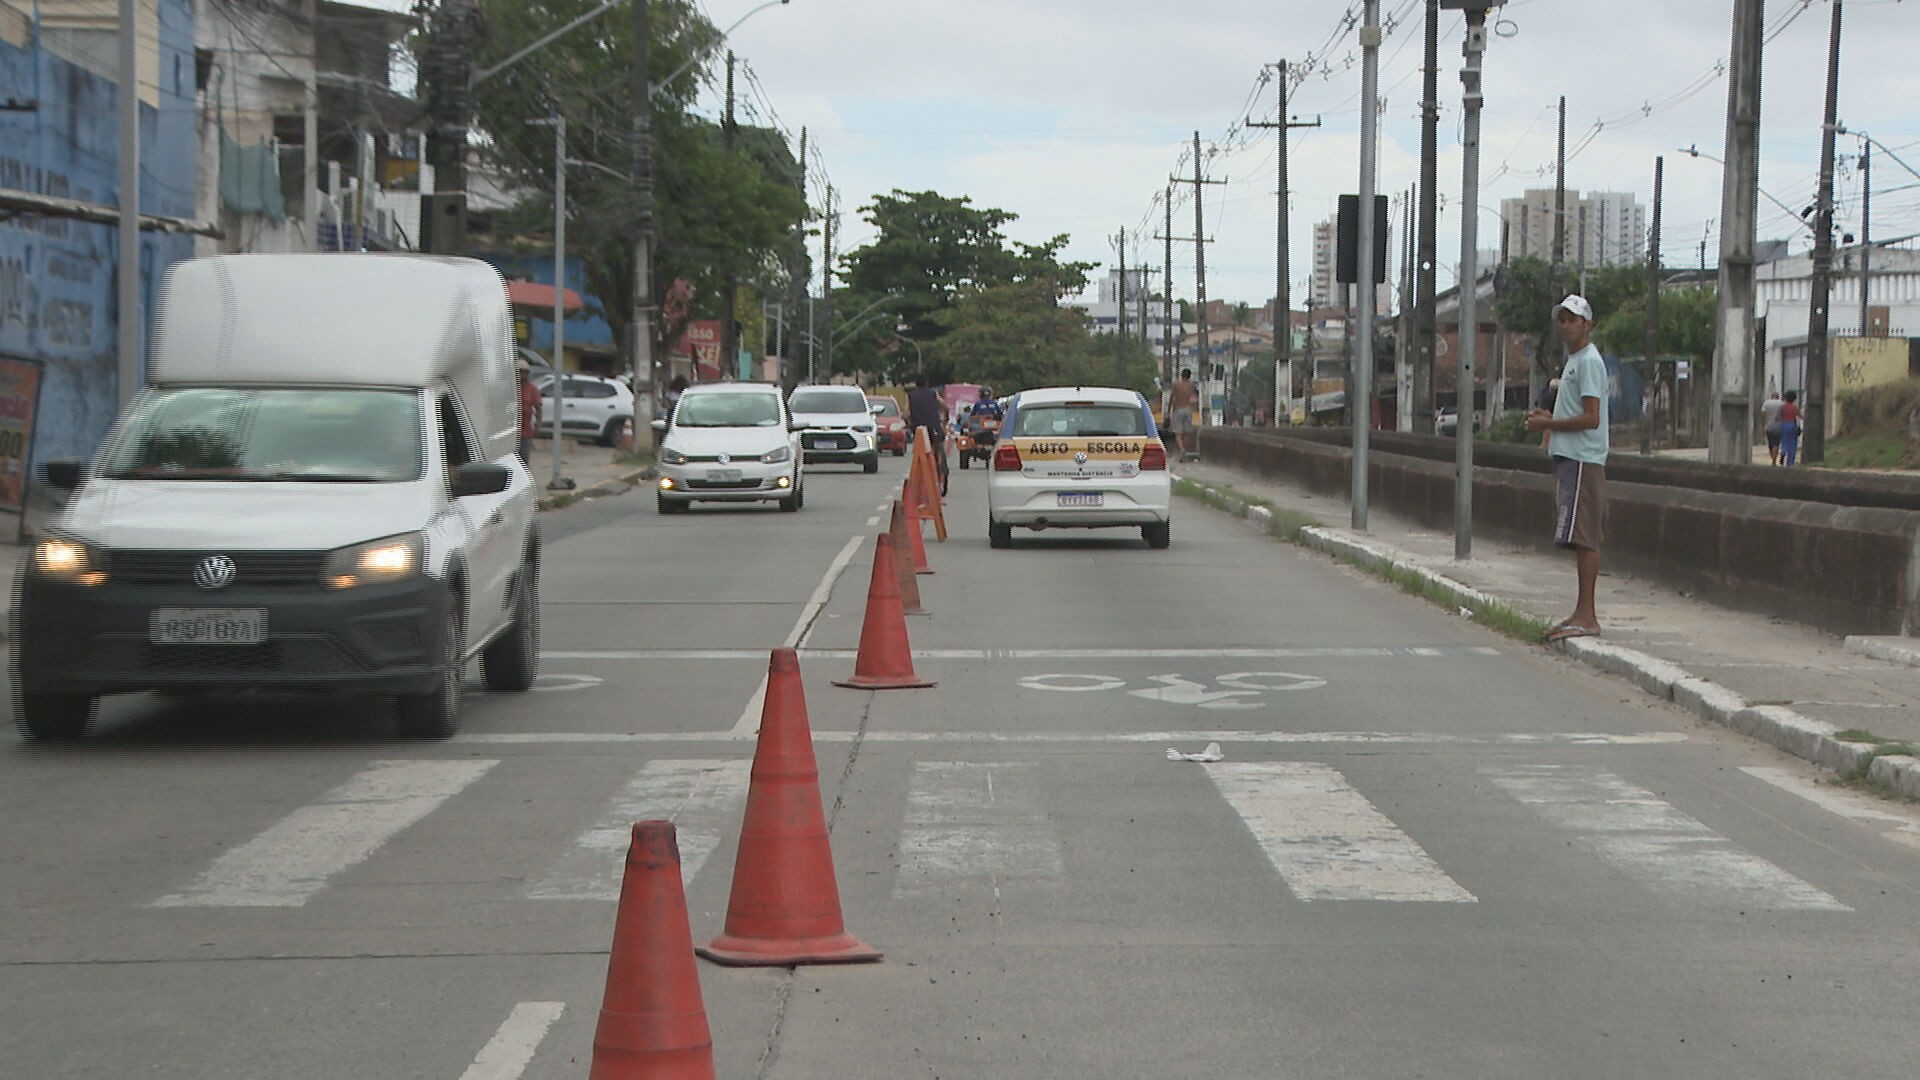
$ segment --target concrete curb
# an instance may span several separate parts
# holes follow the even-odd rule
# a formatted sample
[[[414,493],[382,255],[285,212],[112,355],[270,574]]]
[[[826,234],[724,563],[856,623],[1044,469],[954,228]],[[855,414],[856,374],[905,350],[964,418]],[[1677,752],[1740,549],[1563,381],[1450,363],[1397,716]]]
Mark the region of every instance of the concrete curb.
[[[1847,649],[1880,659],[1920,666],[1920,643],[1909,637],[1879,636],[1856,636],[1846,636],[1844,643]]]
[[[565,492],[543,495],[537,499],[537,510],[544,511],[563,509],[568,505],[587,499],[622,494],[642,482],[653,479],[656,474],[652,466],[645,466],[611,480],[603,481],[588,487]]]
[[[1884,789],[1920,799],[1920,757],[1878,754],[1875,745],[1838,739],[1838,728],[1780,706],[1751,704],[1726,687],[1697,676],[1672,663],[1629,648],[1590,638],[1572,638],[1555,644],[1561,652],[1609,674],[1624,677],[1652,696],[1671,701],[1705,720],[1734,730],[1839,774],[1860,774]],[[1391,570],[1417,576],[1461,608],[1501,603],[1498,599],[1411,562],[1391,548],[1362,542],[1330,528],[1308,527],[1301,530],[1302,544],[1379,574]],[[1203,488],[1205,503],[1253,522],[1270,534],[1271,512],[1209,488]],[[1847,646],[1882,658],[1920,664],[1920,652],[1899,644],[1900,639],[1849,638]]]

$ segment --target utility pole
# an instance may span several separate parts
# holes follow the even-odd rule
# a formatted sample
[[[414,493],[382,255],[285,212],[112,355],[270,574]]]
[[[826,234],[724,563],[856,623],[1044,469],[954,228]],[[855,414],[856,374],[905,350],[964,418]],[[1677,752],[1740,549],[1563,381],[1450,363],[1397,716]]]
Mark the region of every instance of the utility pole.
[[[118,147],[118,194],[116,289],[117,322],[116,333],[118,403],[123,407],[135,397],[142,382],[144,322],[140,299],[140,225],[139,175],[140,171],[137,0],[119,0]],[[306,146],[307,159],[312,160],[313,145]]]
[[[1206,312],[1207,296],[1204,252],[1207,239],[1204,229],[1203,204],[1204,185],[1225,185],[1226,179],[1212,180],[1203,178],[1200,139],[1197,129],[1193,138],[1193,161],[1194,173],[1192,178],[1171,178],[1174,183],[1189,183],[1194,184],[1196,265],[1196,293],[1195,310],[1199,341],[1197,349],[1203,387],[1210,373],[1210,345]],[[1194,447],[1198,445],[1199,429],[1205,427],[1210,405],[1210,395],[1203,395],[1200,403],[1199,420],[1196,426]]]
[[[555,112],[551,117],[531,122],[537,125],[553,127],[555,136],[554,246],[553,265],[554,284],[552,365],[554,370],[553,396],[554,414],[551,426],[551,475],[547,486],[550,491],[573,490],[577,484],[563,472],[563,420],[566,401],[566,383],[564,362],[565,326],[565,287],[567,199],[566,188],[566,121],[564,115]]]
[[[1565,260],[1565,168],[1566,100],[1563,94],[1558,100],[1556,176],[1549,284],[1550,298],[1557,304],[1564,291],[1563,287]],[[1549,329],[1548,346],[1543,355],[1550,358],[1551,370],[1557,371],[1565,361],[1565,349],[1557,334]],[[1543,372],[1536,371],[1530,382],[1531,400],[1538,400],[1538,390],[1533,384],[1537,380],[1544,385]]]
[[[1871,249],[1870,236],[1871,186],[1870,151],[1871,147],[1863,135],[1860,159],[1862,183],[1862,200],[1860,250],[1861,274],[1860,297],[1860,335],[1863,339],[1869,335],[1870,254]]]
[[[1379,20],[1379,0],[1365,0],[1360,39],[1363,49],[1361,101],[1361,149],[1358,210],[1359,274],[1359,339],[1355,366],[1350,369],[1358,397],[1349,396],[1349,411],[1353,419],[1351,524],[1354,529],[1365,531],[1368,518],[1368,452],[1374,383],[1373,343],[1376,302],[1375,200],[1377,184],[1377,140],[1379,51],[1383,35]]]
[[[1126,302],[1126,284],[1127,280],[1126,259],[1126,229],[1124,225],[1117,236],[1119,280],[1116,293],[1115,386],[1125,386],[1125,354],[1128,341]]]
[[[835,188],[829,183],[826,187],[826,200],[823,233],[823,297],[824,301],[823,356],[827,379],[831,380],[834,369],[833,359],[834,339],[834,316],[832,284],[833,272],[833,236],[835,221],[834,200]]]
[[[1800,448],[1801,460],[1807,465],[1823,463],[1830,356],[1829,328],[1833,235],[1833,182],[1842,15],[1842,0],[1832,0],[1830,43],[1817,202],[1814,223],[1815,243],[1812,256],[1812,293],[1806,353],[1807,357],[1806,390]]]
[[[1660,319],[1661,269],[1660,235],[1661,231],[1664,157],[1656,157],[1653,191],[1652,222],[1649,241],[1649,282],[1643,375],[1643,410],[1641,428],[1640,451],[1643,456],[1652,455],[1651,441],[1654,389],[1659,380],[1658,344]]]
[[[726,262],[722,302],[721,346],[722,372],[735,372],[738,366],[739,340],[737,320],[738,278],[734,265],[731,251],[724,251],[721,256]],[[737,128],[735,118],[735,53],[729,48],[727,55],[724,114],[722,130],[724,151],[730,158],[735,149]]]
[[[427,136],[426,157],[433,170],[433,192],[422,198],[417,232],[418,248],[422,253],[459,254],[464,246],[467,188],[465,163],[474,76],[466,60],[474,43],[475,13],[468,0],[440,0],[430,16],[429,33],[421,55],[421,81],[425,84],[432,122]],[[317,246],[318,192],[317,172],[303,168],[302,183],[306,190],[305,212],[310,243]],[[306,160],[317,165],[317,113],[308,126]]]
[[[1475,406],[1474,393],[1474,368],[1478,343],[1477,290],[1477,232],[1482,104],[1481,61],[1487,42],[1485,0],[1468,0],[1461,80],[1463,85],[1463,172],[1461,221],[1461,270],[1459,290],[1459,398],[1456,409],[1455,558],[1462,560],[1470,558],[1472,542],[1473,455]]]
[[[1415,315],[1412,327],[1414,430],[1428,433],[1434,429],[1434,375],[1437,316],[1437,132],[1439,109],[1437,84],[1439,0],[1426,0],[1417,249],[1415,277]]]
[[[1277,189],[1276,282],[1274,305],[1275,338],[1274,381],[1275,400],[1274,422],[1277,427],[1283,414],[1289,417],[1293,381],[1291,343],[1289,258],[1289,214],[1290,188],[1288,176],[1289,146],[1287,132],[1295,128],[1318,128],[1322,122],[1318,116],[1311,122],[1294,121],[1288,118],[1287,107],[1289,74],[1287,62],[1283,60],[1268,66],[1276,70],[1277,104],[1276,121],[1272,123],[1248,121],[1250,127],[1275,129],[1277,141]]]
[[[1165,223],[1162,238],[1165,244],[1164,259],[1165,271],[1162,278],[1163,290],[1162,371],[1162,399],[1169,392],[1175,376],[1175,304],[1172,296],[1173,282],[1172,188],[1170,183],[1165,190],[1164,206],[1165,212]]]
[[[650,0],[631,0],[633,49],[630,71],[630,94],[633,112],[630,130],[631,205],[633,220],[633,291],[630,327],[635,413],[633,422],[636,433],[649,430],[653,412],[653,392],[656,385],[653,346],[654,328],[653,259],[654,199],[652,165],[652,113],[648,47],[650,42]]]
[[[1400,290],[1396,358],[1396,410],[1395,423],[1397,431],[1408,432],[1413,430],[1413,376],[1410,350],[1412,337],[1413,307],[1412,303],[1414,274],[1417,186],[1409,186],[1404,197],[1401,215],[1402,221]]]
[[[781,380],[783,397],[791,391],[799,380],[799,343],[802,337],[797,331],[801,311],[804,306],[810,276],[804,272],[806,260],[805,253],[807,177],[807,154],[808,132],[803,125],[800,137],[798,185],[802,199],[801,217],[796,224],[792,268],[789,274],[789,289],[790,299],[786,318],[792,322],[785,338],[787,347],[782,351]]]
[[[1709,461],[1747,465],[1752,455],[1751,390],[1755,288],[1754,251],[1758,189],[1763,29],[1763,0],[1737,0],[1734,14],[1724,155],[1715,350],[1712,368],[1714,403],[1709,431]],[[1824,295],[1815,301],[1822,308],[1821,328],[1809,331],[1808,354],[1812,356],[1814,333],[1825,336]],[[1832,139],[1830,128],[1824,144],[1828,169],[1822,176],[1830,176]],[[1823,200],[1830,199],[1830,187],[1822,186]],[[1817,247],[1814,266],[1820,266]]]

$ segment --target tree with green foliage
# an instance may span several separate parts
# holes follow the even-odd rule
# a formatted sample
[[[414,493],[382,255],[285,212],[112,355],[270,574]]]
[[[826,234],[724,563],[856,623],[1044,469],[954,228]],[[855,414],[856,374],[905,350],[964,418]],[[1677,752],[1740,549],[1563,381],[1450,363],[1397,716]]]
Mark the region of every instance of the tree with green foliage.
[[[915,360],[909,348],[904,356],[894,347],[894,329],[922,345],[929,368],[955,360],[952,350],[938,348],[939,339],[951,331],[945,316],[971,294],[1003,287],[1035,286],[1040,294],[1073,295],[1084,289],[1094,263],[1062,262],[1059,255],[1070,239],[1063,233],[1037,245],[1008,241],[1002,230],[1018,216],[1004,210],[976,207],[968,197],[948,197],[932,191],[910,192],[896,190],[859,208],[865,219],[878,232],[872,241],[842,257],[844,272],[834,298],[835,310],[853,322],[835,330],[849,336],[844,343],[836,336],[835,366],[841,373],[880,376]],[[954,374],[953,381],[983,381]]]
[[[1125,373],[1117,384],[1151,395],[1159,361],[1136,337],[1117,342],[1111,335],[1094,335],[1086,313],[1059,305],[1060,296],[1041,280],[965,289],[950,307],[932,317],[942,333],[926,350],[929,378],[936,382],[971,382],[991,385],[1001,392],[1050,385],[1116,385],[1117,367]]]
[[[582,25],[474,89],[473,104],[484,159],[526,197],[495,220],[495,232],[517,247],[551,246],[553,130],[534,121],[559,113],[567,118],[568,157],[588,164],[569,169],[569,249],[582,257],[589,294],[597,300],[626,352],[634,282],[630,72],[633,22],[623,7]],[[729,267],[749,282],[774,291],[786,288],[794,225],[805,211],[798,166],[777,131],[739,128],[734,154],[726,153],[718,124],[691,112],[707,59],[651,96],[656,237],[653,296],[665,297],[676,278],[691,285],[691,304],[678,319],[656,321],[656,352],[679,336],[690,317],[721,318],[721,282]],[[598,6],[595,0],[479,0],[488,31],[471,60],[477,69],[494,63]],[[652,0],[649,49],[650,70],[668,74],[717,45],[719,32],[690,0]]]

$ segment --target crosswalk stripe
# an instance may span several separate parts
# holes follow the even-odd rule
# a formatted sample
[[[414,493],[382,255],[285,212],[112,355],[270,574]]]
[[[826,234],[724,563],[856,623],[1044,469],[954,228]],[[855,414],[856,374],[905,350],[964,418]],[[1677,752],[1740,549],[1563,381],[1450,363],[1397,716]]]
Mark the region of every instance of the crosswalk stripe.
[[[188,888],[153,901],[155,907],[300,907],[338,873],[360,863],[396,834],[421,819],[490,770],[497,760],[422,761],[380,760],[309,805],[296,810],[250,840],[218,857]]]
[[[1551,765],[1482,769],[1499,787],[1555,825],[1577,833],[1600,857],[1661,895],[1716,907],[1849,911],[1849,907],[1823,891],[1767,861],[1737,848],[1732,842],[1647,790],[1633,785],[1613,773],[1596,769]]]
[[[1065,876],[1063,849],[1041,806],[1039,772],[1035,764],[998,764],[946,761],[916,761],[909,792],[893,896],[903,898],[946,888],[959,881],[984,880],[997,894],[1004,886],[1015,883],[1046,888],[1057,886]]]
[[[1472,903],[1478,898],[1450,878],[1414,840],[1403,832],[1330,766],[1313,762],[1223,763],[1203,766],[1229,804],[1240,814],[1291,891],[1300,900],[1369,900]]]
[[[614,796],[595,825],[582,832],[542,878],[527,887],[527,897],[540,900],[617,900],[634,821],[664,819],[675,822],[683,886],[691,881],[725,836],[736,835],[740,825],[740,807],[751,778],[751,760],[674,759],[650,761]]]

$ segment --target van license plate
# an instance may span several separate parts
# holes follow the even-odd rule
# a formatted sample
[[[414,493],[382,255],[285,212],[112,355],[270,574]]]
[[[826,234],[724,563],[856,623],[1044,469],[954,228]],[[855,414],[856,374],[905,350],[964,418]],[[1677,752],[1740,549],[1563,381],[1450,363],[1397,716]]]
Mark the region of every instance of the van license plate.
[[[1062,492],[1057,495],[1057,505],[1061,507],[1098,507],[1103,505],[1103,494],[1099,492],[1081,493],[1072,493]]]
[[[739,482],[743,476],[740,469],[714,469],[708,471],[707,480],[714,482]]]
[[[267,608],[162,608],[153,610],[150,620],[150,643],[158,644],[252,645],[266,641]]]

